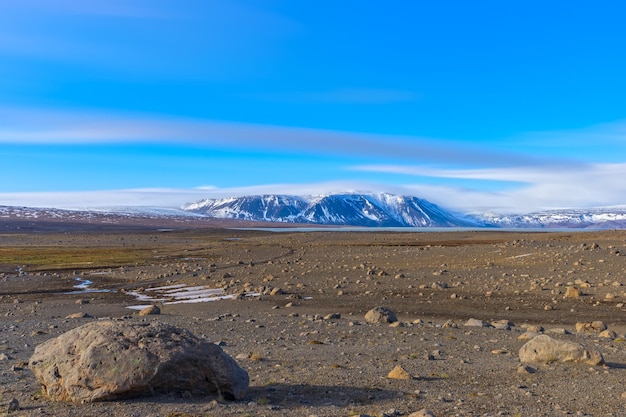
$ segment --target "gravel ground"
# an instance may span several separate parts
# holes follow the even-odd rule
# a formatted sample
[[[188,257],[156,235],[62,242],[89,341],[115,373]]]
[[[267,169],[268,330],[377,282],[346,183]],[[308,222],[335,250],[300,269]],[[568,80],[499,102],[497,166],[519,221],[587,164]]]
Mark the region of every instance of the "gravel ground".
[[[564,415],[621,416],[625,403],[626,351],[624,303],[626,296],[626,236],[625,232],[515,233],[506,232],[382,233],[367,232],[273,233],[239,230],[195,229],[164,232],[145,230],[81,230],[0,234],[0,293],[0,413],[5,412],[14,397],[20,409],[9,413],[18,416],[291,416],[406,415],[427,407],[437,416],[547,416]],[[193,398],[183,394],[90,404],[57,403],[44,398],[26,363],[38,344],[86,322],[104,318],[163,321],[184,327],[221,345],[250,375],[250,389],[245,399],[231,403],[213,397]],[[518,353],[529,326],[559,339],[572,341],[600,350],[608,365],[594,366],[567,363],[535,364],[522,373]],[[139,303],[131,293],[149,294],[148,288],[173,285],[200,286],[223,289],[225,294],[249,296],[195,304],[163,304],[160,315],[142,317],[128,307]],[[78,253],[86,248],[103,251],[119,248],[144,254],[126,262],[97,261],[87,264],[56,265],[39,261],[52,252]],[[400,321],[391,325],[366,323],[364,313],[379,305],[394,310]],[[606,338],[597,333],[576,333],[576,322],[602,321],[617,334]],[[388,378],[389,372],[398,364],[411,375],[411,379]],[[508,329],[464,325],[472,318],[495,324]],[[578,298],[564,298],[567,286],[577,287],[582,293]],[[82,292],[73,285],[91,280],[90,292]],[[10,261],[6,254],[19,249],[22,259]],[[66,318],[70,314],[83,312],[90,317]]]

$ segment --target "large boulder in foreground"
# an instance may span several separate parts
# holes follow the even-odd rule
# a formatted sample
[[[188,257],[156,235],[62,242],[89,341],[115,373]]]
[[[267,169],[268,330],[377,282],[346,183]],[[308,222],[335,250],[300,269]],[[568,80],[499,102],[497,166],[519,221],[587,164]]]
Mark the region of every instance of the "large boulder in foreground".
[[[187,392],[197,395],[217,394],[228,400],[240,399],[246,393],[249,383],[248,374],[229,356],[219,346],[197,337],[187,330],[163,323],[132,323],[120,321],[99,321],[83,325],[37,346],[28,365],[42,385],[44,393],[51,399],[60,401],[89,402],[133,397],[145,394]]]
[[[557,340],[545,335],[539,335],[530,340],[520,348],[519,355],[521,362],[549,363],[554,362],[572,362],[593,365],[601,365],[605,363],[602,355],[599,351],[587,348],[577,343]]]

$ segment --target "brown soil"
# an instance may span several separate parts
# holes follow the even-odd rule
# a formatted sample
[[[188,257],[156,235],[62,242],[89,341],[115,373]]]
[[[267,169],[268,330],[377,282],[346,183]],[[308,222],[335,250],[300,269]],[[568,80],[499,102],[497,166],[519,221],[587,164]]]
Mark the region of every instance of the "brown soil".
[[[149,228],[93,228],[85,227],[0,234],[0,351],[9,357],[0,361],[0,414],[15,397],[22,408],[11,415],[222,416],[301,416],[394,415],[405,415],[426,407],[439,416],[486,416],[621,415],[625,400],[626,354],[624,338],[604,338],[594,334],[575,334],[576,322],[601,320],[623,337],[626,330],[626,232],[518,233],[492,231],[395,233],[371,232],[270,232],[208,228],[181,229],[164,232]],[[250,392],[243,401],[226,402],[216,398],[191,398],[184,394],[91,404],[53,403],[40,395],[38,385],[26,364],[36,345],[83,323],[105,317],[171,322],[224,345],[223,349],[232,356],[247,355],[237,362],[250,373]],[[518,350],[525,342],[518,339],[527,324],[572,332],[553,336],[574,341],[602,351],[609,366],[602,367],[572,364],[533,365],[537,373],[518,374]],[[247,291],[265,293],[259,297],[194,304],[163,305],[161,315],[144,318],[126,307],[137,303],[127,291],[173,284],[202,285],[236,295]],[[364,313],[379,305],[393,309],[403,325],[366,324]],[[509,330],[462,326],[470,318],[492,321],[506,319],[516,324]],[[111,292],[75,293],[76,277],[93,281],[92,288]],[[386,374],[399,364],[415,377],[409,380],[389,379]],[[578,299],[564,299],[566,286],[577,285],[584,294]],[[67,314],[85,312],[95,318],[67,319]],[[458,328],[441,327],[448,319],[458,323]],[[278,287],[284,293],[272,296],[267,293]],[[330,313],[340,313],[340,318],[323,318]]]

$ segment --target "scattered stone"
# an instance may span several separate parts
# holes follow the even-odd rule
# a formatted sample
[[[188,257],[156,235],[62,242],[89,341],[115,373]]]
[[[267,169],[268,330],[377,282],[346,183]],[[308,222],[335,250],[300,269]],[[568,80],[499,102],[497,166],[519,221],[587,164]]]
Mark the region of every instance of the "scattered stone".
[[[277,287],[275,288],[273,288],[270,293],[271,296],[281,295],[285,293],[284,292],[281,288]]]
[[[79,313],[74,313],[66,316],[65,318],[67,319],[71,319],[90,318],[94,318],[94,317],[84,312],[77,312]]]
[[[365,318],[366,322],[371,323],[392,323],[398,321],[398,320],[394,312],[388,308],[380,306],[370,310],[366,313]]]
[[[547,330],[546,333],[551,334],[565,335],[572,334],[567,329],[563,328],[551,328]]]
[[[328,320],[339,319],[341,318],[341,314],[339,313],[332,313],[324,316],[324,320]]]
[[[595,321],[591,322],[580,322],[576,323],[576,331],[580,333],[598,333],[603,331],[607,329],[606,324],[601,321]]]
[[[152,315],[157,315],[161,314],[161,311],[159,307],[160,306],[154,305],[147,307],[139,311],[139,315],[141,316]]]
[[[617,333],[615,331],[611,330],[605,330],[599,333],[599,337],[614,339],[618,337]]]
[[[544,328],[542,326],[536,325],[529,325],[525,327],[528,332],[540,333],[542,333],[544,332]]]
[[[530,340],[539,335],[539,333],[528,331],[527,331],[516,338],[521,341],[525,341]]]
[[[7,412],[9,412],[18,411],[20,408],[19,402],[16,398],[12,398],[7,407]]]
[[[443,322],[442,328],[458,328],[458,324],[452,320],[447,320],[444,324]]]
[[[77,299],[75,303],[80,305],[89,304],[90,301],[86,299]]]
[[[564,294],[563,298],[579,298],[582,294],[580,290],[578,288],[574,287],[567,287],[566,291],[565,289],[565,296]]]
[[[579,344],[571,342],[557,340],[545,335],[539,335],[528,342],[521,347],[519,352],[520,362],[529,363],[573,362],[594,365],[601,365],[605,363],[602,355],[598,350],[587,349],[583,346]]]
[[[39,345],[30,359],[29,366],[42,386],[43,391],[50,399],[60,401],[89,402],[134,397],[144,394],[181,392],[188,391],[195,396],[217,393],[227,400],[241,399],[245,394],[249,383],[248,374],[218,346],[194,335],[188,331],[162,322],[142,323],[132,323],[121,321],[96,321],[81,326]]]
[[[516,325],[510,321],[509,320],[503,319],[504,320],[500,320],[492,322],[491,324],[494,328],[502,330],[510,330],[512,326],[513,327]]]
[[[520,364],[517,369],[517,373],[520,374],[531,374],[536,372],[536,369],[524,364]]]
[[[464,324],[464,326],[469,327],[493,327],[491,324],[477,319],[471,318]]]
[[[13,359],[10,356],[4,353],[0,353],[0,361],[8,360]]]
[[[399,365],[397,365],[388,373],[387,378],[394,379],[410,380],[414,378],[411,374],[402,367]]]
[[[408,417],[436,417],[434,413],[431,411],[427,409],[423,409],[416,412],[414,412],[408,415]]]

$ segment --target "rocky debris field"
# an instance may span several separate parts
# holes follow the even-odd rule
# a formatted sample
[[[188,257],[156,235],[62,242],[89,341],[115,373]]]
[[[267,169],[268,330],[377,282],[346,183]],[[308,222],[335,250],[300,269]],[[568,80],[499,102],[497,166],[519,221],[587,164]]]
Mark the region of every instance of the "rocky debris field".
[[[626,232],[518,233],[492,231],[395,233],[391,232],[271,232],[219,229],[56,231],[0,234],[0,415],[31,416],[407,416],[428,415],[439,416],[621,416],[626,403],[626,307]],[[177,326],[221,347],[249,375],[249,386],[243,397],[232,401],[213,394],[199,395],[186,390],[99,402],[53,401],[28,366],[37,346],[82,325],[106,320],[130,325],[153,324]],[[219,290],[222,299],[193,304],[194,298],[206,298],[205,290]],[[184,288],[190,293],[181,299],[171,290]],[[159,307],[149,311],[141,310],[152,303]]]

